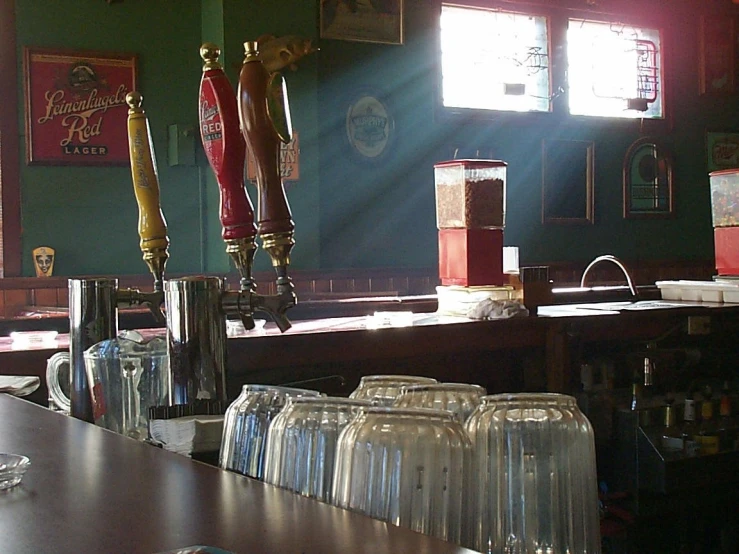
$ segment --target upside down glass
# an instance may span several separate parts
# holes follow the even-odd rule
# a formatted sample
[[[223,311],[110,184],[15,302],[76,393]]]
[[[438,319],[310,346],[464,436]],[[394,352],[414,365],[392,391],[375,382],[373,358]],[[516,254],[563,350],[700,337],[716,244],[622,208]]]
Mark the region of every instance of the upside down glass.
[[[372,406],[358,409],[358,415],[341,432],[338,442],[331,499],[332,504],[353,510],[389,523],[459,544],[462,539],[464,489],[470,450],[470,443],[463,427],[451,412],[419,408],[401,408]]]
[[[264,475],[265,448],[269,426],[272,420],[285,405],[289,397],[317,397],[322,395],[318,391],[280,386],[247,384],[242,386],[242,392],[229,406],[226,411],[218,463],[221,468],[237,472],[261,480]]]
[[[264,479],[268,483],[276,485],[322,501],[328,501],[331,490],[336,449],[339,433],[356,415],[358,407],[370,405],[370,401],[328,397],[324,398],[287,398],[287,404],[271,422],[267,440]]]
[[[395,407],[418,407],[448,410],[454,414],[462,424],[479,404],[482,397],[487,394],[486,390],[479,385],[458,383],[437,383],[435,384],[428,384],[406,385],[401,387],[399,394],[394,403]]]
[[[361,377],[358,387],[350,394],[350,398],[373,400],[384,405],[392,406],[395,399],[398,395],[403,385],[436,383],[438,382],[435,378],[407,375],[370,375]]]
[[[486,396],[464,425],[472,441],[472,483],[470,503],[472,512],[469,543],[472,548],[488,554],[600,554],[600,541],[594,437],[591,425],[578,408],[573,397],[551,393],[533,394],[523,393]]]

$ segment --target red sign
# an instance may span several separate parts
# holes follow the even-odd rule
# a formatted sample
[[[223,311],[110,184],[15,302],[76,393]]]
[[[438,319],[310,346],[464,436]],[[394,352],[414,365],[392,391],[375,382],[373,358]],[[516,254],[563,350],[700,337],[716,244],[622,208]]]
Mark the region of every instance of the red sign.
[[[136,57],[132,54],[104,53],[25,48],[24,58],[26,130],[26,155],[28,164],[65,165],[127,165],[129,161],[126,94],[136,89]]]

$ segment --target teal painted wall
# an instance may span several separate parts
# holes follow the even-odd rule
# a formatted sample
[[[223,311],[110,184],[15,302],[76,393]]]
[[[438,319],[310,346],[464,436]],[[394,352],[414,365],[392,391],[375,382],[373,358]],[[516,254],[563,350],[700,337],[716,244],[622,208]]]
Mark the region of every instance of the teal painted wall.
[[[450,158],[457,147],[461,155],[485,154],[508,162],[508,205],[506,243],[521,247],[521,262],[584,261],[607,251],[627,259],[709,259],[713,252],[704,137],[706,129],[739,130],[739,105],[734,97],[708,97],[698,95],[698,13],[683,6],[665,13],[668,90],[673,129],[659,136],[674,153],[675,218],[664,221],[622,219],[622,161],[629,144],[641,136],[638,126],[588,121],[551,120],[541,126],[507,121],[463,121],[436,117],[436,33],[438,1],[405,0],[405,45],[395,46],[320,39],[320,52],[304,60],[297,72],[286,71],[294,126],[301,140],[301,180],[286,187],[297,228],[292,266],[300,269],[362,267],[434,267],[437,257],[432,164]],[[222,62],[235,86],[243,51],[242,43],[264,34],[297,34],[318,40],[318,0],[179,0],[173,3],[132,0],[109,4],[101,0],[16,0],[20,68],[23,45],[138,53],[139,81],[159,163],[163,207],[171,240],[169,273],[224,272],[230,267],[220,236],[217,186],[200,150],[194,167],[167,166],[167,126],[174,123],[197,127],[197,96],[202,64],[197,51],[205,39],[223,44]],[[137,212],[128,168],[44,167],[22,165],[23,275],[33,275],[30,250],[42,244],[57,248],[56,275],[139,274],[147,272],[138,249]],[[541,140],[552,135],[595,142],[595,224],[591,226],[541,225]],[[386,100],[396,121],[397,137],[390,155],[369,165],[354,157],[345,138],[344,120],[349,101],[357,91],[373,90]],[[256,269],[268,268],[267,254],[258,251]]]
[[[629,145],[643,135],[637,121],[618,122],[552,117],[532,125],[525,117],[476,120],[441,118],[435,109],[437,100],[436,31],[439,19],[432,5],[439,2],[406,0],[406,39],[404,47],[324,40],[321,45],[320,88],[320,118],[324,125],[321,143],[322,262],[327,267],[364,266],[435,266],[437,252],[433,184],[433,163],[452,158],[457,147],[460,157],[488,156],[508,162],[505,244],[520,246],[521,262],[586,261],[607,251],[628,260],[707,260],[713,257],[713,247],[706,163],[705,134],[706,129],[739,129],[739,104],[734,96],[714,97],[698,95],[698,26],[700,11],[689,7],[701,4],[685,2],[666,11],[658,24],[664,26],[669,110],[672,129],[652,135],[664,142],[674,155],[675,216],[668,220],[623,219],[622,162]],[[542,142],[546,137],[595,142],[595,225],[541,224]],[[376,92],[392,107],[399,138],[392,154],[380,164],[368,165],[356,162],[345,139],[344,118],[350,92],[365,87]],[[657,2],[646,3],[656,9]]]

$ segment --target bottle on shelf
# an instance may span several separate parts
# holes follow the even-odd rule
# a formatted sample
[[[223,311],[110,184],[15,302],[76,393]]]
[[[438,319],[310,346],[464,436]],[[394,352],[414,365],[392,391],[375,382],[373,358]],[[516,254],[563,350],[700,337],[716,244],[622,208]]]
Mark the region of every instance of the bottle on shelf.
[[[676,420],[676,410],[674,404],[674,396],[669,394],[665,397],[667,403],[664,409],[664,421],[660,439],[660,445],[663,450],[667,452],[682,452],[684,449],[684,441],[682,431]]]
[[[684,403],[683,422],[681,430],[683,439],[683,451],[686,456],[695,456],[698,452],[698,446],[694,438],[698,430],[696,422],[696,415],[695,400],[692,392],[690,389],[686,395]]]
[[[700,455],[706,455],[717,454],[719,451],[719,438],[717,426],[714,416],[714,406],[712,398],[712,391],[711,387],[707,385],[704,389],[703,394],[703,401],[701,404],[701,420],[694,438],[698,445]]]
[[[632,411],[637,411],[642,408],[643,400],[642,392],[643,388],[641,381],[639,376],[635,376],[632,382],[632,393],[631,402],[630,406]]]
[[[728,381],[724,381],[719,403],[719,417],[717,423],[717,431],[719,438],[719,449],[723,451],[737,450],[737,440],[739,437],[739,428],[737,420],[733,417],[732,410],[731,396]]]

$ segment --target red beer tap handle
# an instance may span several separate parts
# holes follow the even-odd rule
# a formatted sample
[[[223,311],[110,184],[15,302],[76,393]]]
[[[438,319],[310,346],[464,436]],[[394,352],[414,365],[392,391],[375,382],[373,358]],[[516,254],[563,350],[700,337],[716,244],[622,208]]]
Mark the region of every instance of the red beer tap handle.
[[[218,62],[220,50],[215,44],[206,43],[201,46],[200,53],[205,63],[200,85],[199,108],[200,129],[203,146],[208,160],[215,174],[220,190],[220,218],[222,225],[222,236],[227,241],[239,239],[253,239],[257,232],[252,205],[244,187],[244,168],[246,152],[246,146],[239,127],[239,117],[236,96],[227,76]]]
[[[292,234],[294,225],[282,182],[280,170],[280,142],[289,142],[291,133],[289,112],[283,77],[278,73],[269,73],[258,56],[257,42],[246,42],[245,47],[245,59],[241,69],[238,90],[241,127],[248,147],[255,159],[257,182],[259,193],[258,216],[258,230],[261,237]]]

